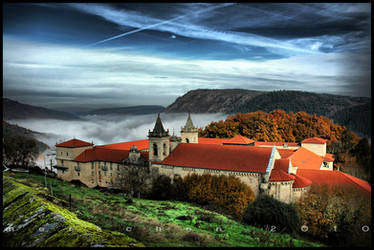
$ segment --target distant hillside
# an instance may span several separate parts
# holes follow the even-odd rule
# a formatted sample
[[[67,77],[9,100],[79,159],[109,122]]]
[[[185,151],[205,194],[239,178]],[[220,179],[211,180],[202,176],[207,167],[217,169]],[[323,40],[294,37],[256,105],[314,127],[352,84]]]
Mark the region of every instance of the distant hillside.
[[[240,89],[233,89],[215,90],[199,89],[190,91],[181,97],[177,98],[175,102],[166,108],[164,112],[183,112],[202,113],[206,112],[210,113],[221,112],[230,114],[254,112],[258,110],[266,112],[270,112],[277,109],[281,109],[287,112],[298,112],[303,111],[309,114],[313,114],[326,116],[332,119],[336,122],[362,135],[371,136],[371,124],[368,120],[371,115],[371,98],[363,97],[353,97],[297,91],[255,91]]]
[[[114,108],[110,108],[98,109],[86,112],[79,113],[82,115],[93,115],[114,114],[121,114],[140,115],[147,114],[158,113],[164,110],[164,107],[159,105],[141,105],[137,106],[122,107]]]
[[[79,117],[69,113],[45,108],[21,103],[7,98],[3,98],[3,120],[29,119],[52,119],[69,120],[73,120],[80,119]]]
[[[225,89],[221,90],[217,89],[196,89],[198,90],[193,90],[180,97],[178,97],[174,103],[165,108],[164,112],[168,113],[177,112],[205,113],[210,113],[221,112],[225,113],[230,111],[231,107],[235,104],[242,105],[250,100],[255,97],[264,93],[260,91],[245,90],[241,89]]]
[[[49,147],[44,143],[35,139],[35,135],[41,135],[42,133],[30,130],[19,126],[15,124],[10,124],[7,122],[3,120],[3,138],[8,137],[22,136],[26,138],[31,138],[35,140],[37,149],[38,152],[41,153]]]

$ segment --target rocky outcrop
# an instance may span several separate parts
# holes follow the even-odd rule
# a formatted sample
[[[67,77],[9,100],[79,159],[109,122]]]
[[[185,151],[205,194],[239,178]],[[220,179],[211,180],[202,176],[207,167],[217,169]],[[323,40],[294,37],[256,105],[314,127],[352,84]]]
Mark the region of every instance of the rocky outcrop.
[[[73,213],[60,207],[64,202],[48,195],[45,190],[31,188],[17,182],[12,178],[3,174],[3,239],[2,246],[5,247],[136,247],[140,247],[145,245],[119,232],[104,230],[94,224],[81,220]]]

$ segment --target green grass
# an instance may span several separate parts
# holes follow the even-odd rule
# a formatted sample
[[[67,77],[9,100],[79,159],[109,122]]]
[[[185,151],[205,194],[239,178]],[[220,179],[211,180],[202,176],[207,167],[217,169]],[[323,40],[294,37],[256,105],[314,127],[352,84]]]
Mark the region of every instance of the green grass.
[[[69,193],[72,198],[72,205],[71,210],[66,202],[64,207],[75,213],[80,219],[88,221],[103,228],[124,233],[148,246],[216,246],[271,247],[275,246],[284,247],[314,247],[323,245],[294,238],[287,234],[274,233],[241,223],[215,212],[209,211],[185,202],[148,200],[133,198],[133,205],[126,204],[126,198],[119,194],[109,194],[85,187],[79,187],[67,182],[56,179],[47,178],[48,183],[52,182],[54,196],[62,200],[69,201]],[[44,176],[21,173],[17,173],[11,176],[27,185],[40,188],[44,186]],[[189,217],[186,221],[181,216]],[[198,236],[192,238],[191,233]],[[223,231],[216,231],[220,227]],[[162,230],[157,232],[156,227]]]

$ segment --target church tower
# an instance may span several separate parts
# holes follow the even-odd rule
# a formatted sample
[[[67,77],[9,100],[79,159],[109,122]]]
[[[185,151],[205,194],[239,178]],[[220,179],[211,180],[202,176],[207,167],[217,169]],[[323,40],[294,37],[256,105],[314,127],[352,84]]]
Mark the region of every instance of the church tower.
[[[190,113],[188,113],[188,117],[185,126],[181,128],[181,138],[183,143],[198,143],[198,129],[194,127],[193,123],[190,116]]]
[[[169,146],[169,130],[165,131],[160,118],[160,114],[159,113],[153,130],[154,131],[149,131],[148,138],[149,136],[149,160],[152,161],[161,161],[166,158],[169,154],[170,151]]]

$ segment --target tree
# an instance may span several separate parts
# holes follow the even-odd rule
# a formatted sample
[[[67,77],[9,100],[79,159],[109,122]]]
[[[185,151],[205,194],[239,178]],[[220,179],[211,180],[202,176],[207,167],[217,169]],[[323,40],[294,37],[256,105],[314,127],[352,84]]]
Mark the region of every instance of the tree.
[[[35,165],[34,160],[35,156],[38,152],[35,140],[31,138],[17,135],[18,136],[5,136],[3,139],[3,164],[7,167],[16,167],[27,168]]]
[[[148,166],[137,165],[131,164],[124,164],[120,166],[119,175],[117,178],[115,186],[119,189],[123,191],[127,196],[131,198],[135,195],[138,199],[142,196],[146,196],[150,191],[151,179],[150,171]]]

